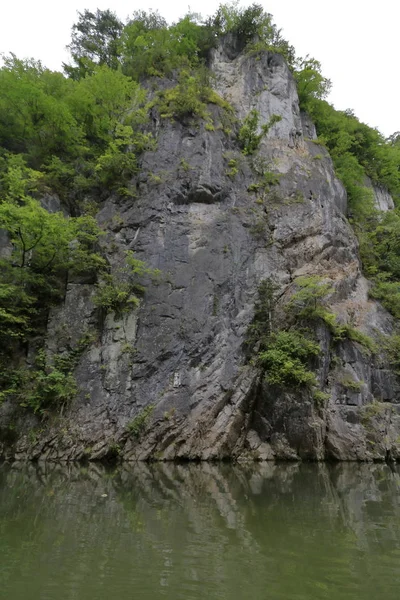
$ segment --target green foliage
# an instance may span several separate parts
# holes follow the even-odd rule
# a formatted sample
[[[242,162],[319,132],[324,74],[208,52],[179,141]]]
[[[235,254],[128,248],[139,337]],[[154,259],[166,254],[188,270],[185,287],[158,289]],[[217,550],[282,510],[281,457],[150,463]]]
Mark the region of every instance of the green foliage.
[[[0,356],[13,349],[8,340],[17,338],[22,342],[35,333],[39,333],[45,324],[49,308],[63,297],[65,286],[65,276],[68,271],[78,274],[96,273],[106,268],[106,263],[96,249],[101,232],[93,218],[88,216],[67,219],[62,213],[50,213],[43,208],[38,201],[28,196],[20,197],[18,204],[11,195],[6,194],[0,205],[0,228],[8,234],[11,253],[0,260],[0,322],[2,326],[0,333],[1,348]]]
[[[20,404],[23,407],[29,408],[35,413],[43,414],[44,412],[70,401],[74,398],[77,392],[76,381],[71,373],[64,373],[50,366],[48,369],[38,369],[26,374],[25,384],[22,389],[24,390],[24,398]]]
[[[152,414],[154,409],[154,405],[149,405],[141,410],[137,416],[130,422],[128,423],[127,428],[128,432],[134,437],[139,438],[145,430],[149,420]]]
[[[356,220],[362,217],[363,204],[367,203],[366,212],[370,213],[371,207],[370,196],[371,192],[365,188],[365,175],[369,176],[372,180],[385,186],[396,200],[400,197],[400,173],[398,167],[400,160],[400,146],[399,141],[396,137],[386,140],[378,131],[359,121],[351,110],[339,111],[323,99],[330,90],[330,82],[321,75],[320,63],[307,57],[302,61],[298,61],[295,76],[297,81],[301,108],[309,113],[315,122],[319,139],[328,149],[332,157],[337,173],[342,180],[348,193],[352,211]]]
[[[313,392],[313,399],[316,406],[323,406],[330,398],[330,394],[328,393],[322,392],[322,391],[318,389],[314,389]]]
[[[72,40],[69,47],[74,65],[64,65],[64,69],[70,78],[77,80],[90,76],[96,67],[105,65],[112,69],[121,69],[123,73],[139,81],[145,77],[171,75],[175,70],[184,67],[197,67],[209,59],[210,50],[216,47],[220,38],[229,33],[234,35],[242,49],[246,47],[251,51],[269,50],[282,53],[292,65],[294,58],[294,50],[282,36],[280,30],[273,24],[271,15],[265,12],[261,5],[255,4],[246,8],[239,8],[237,1],[229,4],[221,4],[214,15],[203,21],[201,16],[190,12],[177,22],[169,26],[163,17],[157,12],[137,10],[124,25],[111,10],[85,11],[79,14],[78,22],[72,27]]]
[[[283,54],[289,64],[292,64],[294,57],[294,48],[282,37],[281,32],[272,21],[272,15],[266,13],[262,5],[256,3],[246,8],[240,7],[238,0],[230,3],[221,4],[213,18],[210,21],[218,37],[230,33],[235,35],[242,49],[246,48],[251,52],[256,52],[269,50]]]
[[[206,119],[208,115],[206,103],[206,91],[196,74],[190,74],[187,70],[180,73],[178,85],[165,91],[159,92],[158,106],[161,118],[174,118],[179,119],[196,116]]]
[[[354,393],[359,393],[361,390],[363,386],[364,382],[362,381],[357,381],[353,379],[349,376],[348,376],[341,379],[340,382],[342,386]]]
[[[137,83],[147,76],[170,76],[178,84],[157,94],[154,101],[162,117],[183,120],[194,117],[205,119],[205,129],[231,131],[233,119],[231,106],[213,91],[206,65],[210,50],[226,35],[234,35],[239,46],[251,54],[269,50],[282,53],[294,71],[302,110],[308,110],[316,124],[320,143],[327,147],[349,195],[351,221],[358,235],[364,270],[375,283],[370,293],[400,319],[400,218],[398,209],[382,216],[374,208],[372,191],[366,187],[365,175],[388,189],[398,205],[400,197],[400,136],[394,135],[386,141],[378,131],[360,122],[351,111],[337,111],[324,100],[331,84],[322,74],[319,62],[308,57],[295,61],[293,50],[259,3],[243,9],[235,2],[221,5],[206,22],[191,12],[171,26],[156,12],[137,11],[124,25],[111,10],[83,11],[73,28],[70,48],[73,66],[64,65],[68,78],[47,69],[38,61],[5,57],[0,72],[0,228],[5,230],[11,245],[0,262],[0,389],[18,390],[27,374],[6,370],[10,357],[33,337],[42,335],[50,307],[62,298],[68,273],[89,275],[97,283],[96,302],[100,309],[122,311],[137,304],[141,289],[136,278],[151,274],[142,262],[127,254],[126,263],[112,273],[98,249],[101,233],[94,220],[95,202],[112,193],[134,198],[129,181],[137,171],[140,154],[156,145],[150,133],[146,93]],[[286,308],[291,326],[300,335],[299,328],[303,323],[324,322],[336,340],[347,338],[362,344],[369,352],[374,352],[374,341],[349,325],[340,325],[325,304],[331,288],[318,278],[297,279],[297,289]],[[275,293],[266,283],[258,301],[251,343],[260,353],[275,350],[276,379],[288,377],[283,366],[290,360],[295,361],[299,381],[309,386],[301,369],[308,362],[296,352],[296,343],[273,332],[272,319]],[[66,398],[69,373],[54,364],[37,368],[37,384],[50,407],[53,398]],[[238,139],[244,155],[254,155],[266,133],[281,117],[273,115],[269,123],[259,126],[259,114],[253,109],[239,128]],[[262,163],[254,168],[259,178],[248,190],[264,195],[279,182],[279,175]],[[56,192],[73,217],[47,213],[37,200],[48,192]],[[240,168],[233,157],[228,164],[227,176],[234,178]],[[220,125],[211,120],[210,103],[219,107]],[[91,215],[77,217],[85,206]],[[259,221],[256,226],[264,231],[266,223]],[[188,166],[182,162],[180,168],[187,172]],[[265,357],[266,365],[273,355]],[[35,410],[35,399],[29,405]],[[298,194],[292,201],[302,200]]]
[[[229,104],[220,97],[216,92],[211,89],[208,72],[204,70],[200,71],[194,71],[182,70],[179,74],[179,81],[176,86],[158,93],[157,99],[152,103],[158,107],[161,118],[174,118],[178,120],[182,120],[189,117],[198,117],[207,120],[209,125],[211,125],[211,117],[206,104],[215,104],[221,107],[225,111],[231,114],[232,110]]]
[[[320,276],[311,276],[309,277],[299,277],[296,281],[297,290],[291,297],[286,306],[286,310],[289,315],[297,321],[303,322],[308,324],[314,322],[323,322],[330,331],[334,341],[340,341],[344,339],[348,339],[359,343],[368,353],[372,353],[376,352],[376,344],[372,338],[364,333],[348,324],[339,324],[337,320],[337,316],[327,308],[327,299],[333,291],[331,285],[327,283]]]
[[[301,58],[296,61],[294,74],[296,82],[300,105],[303,110],[308,110],[312,105],[312,101],[315,99],[323,99],[329,94],[331,87],[331,81],[324,77],[321,72],[321,66],[320,62],[307,56],[305,58]]]
[[[367,352],[371,354],[376,353],[377,349],[377,346],[374,340],[369,336],[357,329],[349,325],[342,325],[336,326],[335,335],[335,339],[339,340],[345,338],[356,342],[360,344]]]
[[[77,273],[95,272],[105,267],[105,260],[93,249],[101,232],[91,217],[84,217],[67,219],[60,213],[49,213],[42,208],[37,201],[27,197],[18,204],[5,200],[0,206],[0,227],[8,233],[12,249],[11,254],[0,261],[0,399],[13,399],[36,412],[41,412],[70,400],[76,392],[76,387],[72,374],[76,359],[87,342],[86,337],[66,356],[55,357],[53,364],[47,365],[43,351],[38,353],[34,367],[28,368],[14,364],[24,345],[34,336],[38,342],[43,335],[50,307],[63,297],[67,270]]]
[[[30,369],[14,364],[31,338],[35,338],[37,343],[43,337],[50,308],[64,297],[68,273],[98,279],[96,301],[103,309],[120,311],[138,302],[134,292],[144,291],[137,281],[140,276],[156,273],[128,253],[123,267],[110,275],[107,262],[99,251],[99,241],[102,233],[93,217],[87,216],[66,218],[61,212],[51,213],[44,209],[30,194],[34,193],[38,179],[35,172],[28,168],[19,157],[5,155],[1,184],[0,207],[0,227],[8,236],[9,252],[4,254],[0,262],[0,399],[8,398],[15,399],[23,406],[38,412],[60,405],[72,398],[76,391],[72,374],[74,358],[82,350],[80,345],[67,356],[56,357],[50,366],[38,355],[35,367]]]
[[[40,62],[29,60],[19,60],[13,55],[4,58],[4,65],[0,70],[0,146],[14,153],[25,153],[29,167],[38,168],[52,155],[71,156],[75,155],[82,142],[83,133],[73,116],[68,105],[68,99],[74,88],[74,83],[65,79],[60,73],[54,73],[44,68]]]
[[[195,67],[199,65],[202,59],[206,59],[211,48],[216,46],[217,40],[210,25],[200,24],[198,15],[190,13],[171,26],[157,13],[147,13],[138,10],[126,25],[121,38],[122,44],[122,56],[121,60],[123,71],[136,79],[140,79],[146,76],[161,76],[170,75],[174,69],[185,67]]]
[[[265,200],[269,191],[271,187],[279,184],[280,179],[280,175],[272,172],[267,171],[262,175],[257,183],[253,183],[249,186],[247,191],[250,193],[256,193],[261,195],[262,200]]]
[[[185,172],[189,172],[192,168],[188,162],[183,158],[180,161],[180,163],[179,168],[183,170]]]
[[[267,348],[258,354],[258,361],[265,370],[267,381],[272,385],[295,388],[316,386],[317,382],[314,374],[307,366],[310,358],[318,355],[320,350],[319,345],[306,337],[298,331],[292,330],[272,333],[269,338]]]
[[[361,422],[368,430],[371,426],[371,421],[377,417],[384,415],[386,408],[386,403],[380,402],[374,400],[373,402],[362,407],[361,412]]]
[[[380,215],[376,209],[366,210],[367,205],[364,205],[364,213],[357,215],[356,228],[360,244],[360,250],[366,275],[373,281],[373,286],[370,291],[370,295],[381,302],[385,308],[391,312],[396,319],[400,319],[400,246],[399,242],[400,230],[400,219],[399,208]]]
[[[34,365],[14,368],[9,365],[4,368],[0,376],[0,402],[7,399],[18,402],[20,406],[44,416],[51,410],[73,400],[78,390],[73,374],[73,370],[76,366],[80,357],[84,351],[93,340],[93,335],[87,331],[72,349],[62,354],[54,355],[50,363],[44,349],[39,350],[36,354]]]
[[[120,184],[126,182],[138,171],[137,160],[137,154],[147,150],[151,150],[155,149],[155,144],[151,134],[144,134],[140,133],[135,135],[131,126],[124,126],[117,124],[114,137],[109,143],[104,153],[98,157],[94,170],[96,183],[104,186],[109,190],[115,190],[122,195],[126,195],[123,186]],[[132,151],[135,147],[136,153]]]
[[[279,182],[282,174],[271,171],[271,164],[266,161],[263,157],[258,155],[258,156],[253,157],[251,162],[253,170],[258,176],[258,181],[251,184],[248,188],[248,193],[255,193],[260,196],[258,200],[259,203],[263,203],[267,199],[272,202],[277,198],[281,199],[277,193],[271,193],[271,188],[279,184]]]
[[[71,77],[75,79],[79,79],[93,72],[95,65],[106,65],[111,68],[117,69],[119,65],[119,58],[121,54],[121,42],[120,38],[123,30],[123,23],[118,19],[116,15],[109,10],[101,10],[97,9],[95,14],[86,8],[83,13],[78,13],[79,17],[78,23],[74,24],[72,28],[72,40],[68,47],[71,53],[72,58],[76,66],[63,65],[66,73]]]
[[[238,164],[238,160],[233,158],[230,158],[228,162],[228,168],[225,173],[229,178],[234,179],[239,172]]]
[[[96,293],[93,299],[94,304],[107,312],[112,311],[119,313],[135,308],[139,305],[139,300],[138,295],[144,294],[144,287],[138,283],[138,278],[148,275],[155,277],[159,276],[159,271],[147,267],[144,262],[135,258],[133,252],[127,251],[125,257],[125,261],[122,267],[112,269],[112,272],[102,272],[99,283],[96,286]]]
[[[297,290],[291,297],[286,306],[286,310],[297,319],[309,321],[319,319],[325,320],[326,316],[325,302],[327,297],[333,290],[330,284],[324,282],[322,278],[318,276],[311,276],[307,277],[299,277],[296,281],[296,286]],[[327,319],[329,323],[329,317]]]
[[[320,63],[307,57],[304,61],[298,61],[295,75],[297,82],[301,108],[309,112],[315,122],[319,139],[328,149],[333,160],[336,172],[346,188],[349,201],[349,215],[359,241],[363,267],[367,276],[375,282],[370,295],[379,300],[396,318],[400,318],[400,249],[399,242],[400,226],[399,209],[381,215],[375,207],[373,190],[366,186],[366,176],[370,177],[372,181],[388,190],[397,206],[400,198],[400,143],[397,134],[386,140],[378,131],[360,122],[351,110],[339,111],[323,100],[330,88],[330,82],[322,76]],[[372,346],[364,341],[360,341],[369,351],[373,351]]]
[[[25,187],[24,193],[55,191],[61,196],[72,211],[76,211],[78,201],[91,192],[98,197],[103,190],[108,192],[125,186],[137,169],[137,157],[142,151],[153,148],[153,141],[145,129],[148,119],[145,103],[146,95],[139,85],[129,78],[105,65],[93,67],[91,74],[78,81],[69,80],[44,68],[38,61],[22,61],[11,55],[0,70],[0,145],[4,150],[0,152],[0,183],[15,196],[23,192],[15,188],[22,176]]]
[[[253,320],[248,329],[246,339],[246,347],[251,353],[256,346],[258,351],[266,348],[272,329],[278,287],[271,278],[263,279],[258,288],[258,297],[255,303]]]
[[[379,278],[375,281],[374,287],[370,291],[370,295],[381,302],[384,307],[397,319],[400,319],[400,281],[380,281]]]
[[[397,282],[400,278],[400,245],[399,241],[400,229],[400,220],[399,209],[382,214],[380,214],[376,211],[369,214],[368,219],[365,219],[363,229],[359,231],[360,243],[362,248],[364,263],[364,267],[368,275],[373,277],[377,284],[388,282]]]
[[[376,184],[385,186],[392,195],[397,205],[400,198],[400,145],[396,136],[386,141],[378,131],[360,122],[351,111],[337,111],[326,102],[310,95],[305,101],[304,106],[311,114],[316,124],[318,134],[328,149],[333,159],[336,171],[347,191],[349,200],[351,221],[359,240],[362,263],[367,276],[374,282],[370,295],[379,300],[396,318],[400,318],[400,247],[399,243],[400,227],[399,209],[382,214],[375,208],[373,190],[366,186],[366,176],[370,177]]]
[[[266,136],[271,127],[282,119],[282,117],[278,115],[272,115],[269,122],[259,127],[259,114],[257,110],[252,109],[245,119],[239,130],[238,137],[238,141],[242,149],[243,155],[251,155],[255,153],[261,142],[262,138]]]
[[[121,354],[126,354],[133,358],[136,353],[137,353],[137,349],[133,346],[133,344],[129,342],[125,342],[121,347]]]
[[[330,330],[335,341],[346,338],[358,342],[370,352],[374,352],[376,348],[373,340],[361,332],[348,325],[338,325],[335,314],[326,308],[326,299],[334,289],[319,276],[297,278],[295,291],[286,304],[285,311],[288,317],[284,326],[277,329],[275,321],[276,287],[270,279],[264,280],[259,286],[259,296],[255,306],[254,318],[247,332],[246,346],[250,353],[256,353],[255,362],[263,368],[266,380],[272,385],[289,389],[308,388],[311,392],[316,405],[322,405],[330,396],[318,389],[318,383],[315,375],[310,368],[310,363],[320,352],[319,344],[312,339],[312,332],[305,327],[322,321]]]
[[[385,359],[387,360],[387,364],[392,368],[397,375],[400,375],[400,335],[398,331],[392,335],[383,337],[380,341],[380,345],[384,351]]]
[[[272,186],[278,185],[280,180],[281,174],[272,172],[270,171],[266,171],[265,173],[264,171],[262,178],[262,182],[261,182],[264,187],[264,189],[268,188]]]
[[[271,279],[261,281],[258,292],[258,298],[255,304],[254,316],[247,333],[246,344],[249,353],[256,353],[255,362],[263,368],[266,380],[272,385],[285,388],[296,388],[307,387],[312,388],[316,386],[316,379],[314,373],[307,368],[310,359],[319,354],[319,345],[295,328],[273,331],[274,321],[277,287]]]

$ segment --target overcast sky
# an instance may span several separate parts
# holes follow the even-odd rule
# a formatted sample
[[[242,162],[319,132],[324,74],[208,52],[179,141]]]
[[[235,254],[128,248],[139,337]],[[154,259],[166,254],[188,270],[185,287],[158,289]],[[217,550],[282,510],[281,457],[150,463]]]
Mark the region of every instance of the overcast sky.
[[[323,73],[332,80],[333,88],[329,100],[339,109],[352,108],[361,120],[378,129],[387,136],[400,129],[400,117],[399,102],[400,82],[398,66],[399,49],[398,32],[400,20],[400,0],[335,0],[331,2],[320,0],[255,0],[273,15],[275,23],[283,30],[283,34],[294,46],[299,56],[309,54],[322,62]],[[69,0],[58,2],[51,0],[2,0],[0,8],[0,52],[14,52],[19,58],[32,57],[40,60],[51,69],[61,69],[61,62],[69,60],[65,47],[69,43],[71,26],[77,19],[77,11],[111,8],[123,20],[135,10],[152,8],[157,10],[171,22],[186,13],[189,5],[191,10],[206,16],[215,12],[219,2],[208,0],[157,0],[134,2],[126,0]],[[254,0],[241,0],[244,7],[253,4]]]

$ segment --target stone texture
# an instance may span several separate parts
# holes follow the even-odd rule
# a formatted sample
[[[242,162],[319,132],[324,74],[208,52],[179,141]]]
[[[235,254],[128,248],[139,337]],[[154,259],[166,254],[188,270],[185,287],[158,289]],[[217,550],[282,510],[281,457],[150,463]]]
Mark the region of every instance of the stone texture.
[[[283,119],[272,127],[261,145],[259,155],[266,169],[280,175],[279,182],[265,196],[247,192],[250,185],[258,180],[250,159],[241,155],[233,134],[227,136],[220,127],[208,132],[202,123],[186,124],[155,120],[158,148],[142,157],[140,175],[132,183],[137,189],[137,199],[111,197],[103,203],[98,220],[108,231],[111,265],[120,265],[127,248],[162,273],[157,282],[145,281],[146,293],[138,309],[120,318],[112,314],[102,321],[92,302],[94,290],[90,283],[70,282],[64,304],[54,309],[49,320],[47,353],[63,352],[90,329],[100,332],[76,368],[79,396],[55,418],[39,424],[18,422],[21,433],[10,445],[0,436],[0,454],[53,460],[96,459],[119,456],[129,460],[160,459],[289,459],[383,460],[400,456],[399,386],[395,376],[354,342],[333,343],[328,331],[318,331],[322,352],[315,365],[320,384],[331,398],[318,408],[305,392],[290,393],[269,388],[256,368],[247,364],[243,347],[261,279],[272,276],[281,288],[281,304],[291,292],[293,281],[300,275],[322,274],[335,287],[330,302],[339,319],[371,335],[391,333],[392,318],[368,296],[369,282],[361,275],[357,240],[346,218],[347,203],[345,189],[335,176],[329,154],[313,141],[316,131],[309,119],[300,113],[294,80],[282,57],[267,52],[257,57],[240,54],[237,48],[229,44],[214,52],[212,63],[218,92],[231,102],[241,120],[254,108],[260,112],[260,126],[277,113]],[[382,190],[376,192],[377,204],[390,208],[390,201]],[[229,176],[228,161],[235,158],[239,170],[235,177]],[[141,422],[139,436],[129,433],[129,424]],[[216,124],[222,118],[218,108],[211,107]],[[5,406],[0,411],[0,423],[8,420]],[[350,378],[355,384],[350,388],[343,383]]]
[[[382,186],[371,182],[371,186],[373,190],[376,208],[382,212],[386,212],[394,209],[394,203],[392,198],[386,189]]]

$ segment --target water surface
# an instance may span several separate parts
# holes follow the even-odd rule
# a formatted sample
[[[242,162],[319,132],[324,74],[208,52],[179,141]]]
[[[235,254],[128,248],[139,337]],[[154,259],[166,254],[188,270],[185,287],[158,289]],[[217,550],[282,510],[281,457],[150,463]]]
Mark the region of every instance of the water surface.
[[[109,469],[96,465],[85,467],[48,465],[0,466],[0,598],[7,600],[214,600],[400,600],[400,476],[384,465],[292,465],[252,464],[247,466],[203,464],[181,465],[134,465]]]

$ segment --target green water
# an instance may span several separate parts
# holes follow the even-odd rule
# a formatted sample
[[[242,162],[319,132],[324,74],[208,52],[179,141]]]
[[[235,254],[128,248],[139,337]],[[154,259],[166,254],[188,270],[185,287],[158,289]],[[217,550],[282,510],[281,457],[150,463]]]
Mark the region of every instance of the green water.
[[[0,466],[0,598],[8,600],[196,600],[200,599],[253,600],[400,600],[400,476],[384,465],[248,465],[135,465],[109,469],[96,465],[86,467],[51,465]]]

